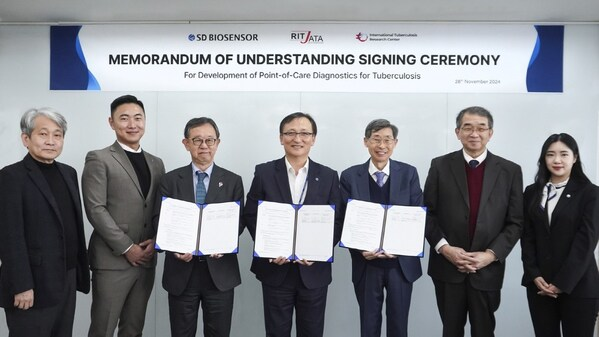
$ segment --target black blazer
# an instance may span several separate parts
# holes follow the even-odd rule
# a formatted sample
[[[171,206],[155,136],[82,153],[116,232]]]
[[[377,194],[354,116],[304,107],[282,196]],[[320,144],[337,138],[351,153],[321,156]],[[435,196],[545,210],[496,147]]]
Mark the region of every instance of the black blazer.
[[[443,282],[456,283],[465,281],[466,274],[462,273],[442,255],[434,251],[434,246],[444,237],[450,245],[460,247],[467,251],[478,251],[493,250],[499,260],[469,276],[471,285],[476,289],[487,291],[501,290],[505,268],[505,259],[521,236],[523,219],[522,178],[521,167],[514,163],[488,152],[483,180],[483,184],[475,233],[471,244],[468,236],[469,202],[465,164],[462,149],[432,160],[424,191],[424,203],[427,208],[426,238],[431,246],[429,260],[428,273],[432,278]]]
[[[65,297],[66,271],[66,254],[64,229],[58,205],[43,174],[31,156],[27,154],[23,160],[0,170],[0,259],[2,263],[0,270],[0,307],[13,308],[14,295],[32,289],[34,290],[34,307],[43,308],[57,305]],[[76,272],[77,276],[77,290],[88,294],[90,287],[90,278],[83,223],[81,204],[76,171],[70,166],[56,162],[57,166],[65,181],[70,193],[76,214],[76,222],[78,233],[78,252]]]
[[[390,204],[394,205],[413,206],[417,206],[422,205],[423,198],[418,175],[416,168],[405,163],[393,160],[390,160],[389,180],[390,184]],[[353,199],[369,201],[370,197],[369,179],[372,179],[368,171],[370,159],[366,163],[350,167],[341,173],[340,183],[342,198],[342,214],[344,215],[348,199]],[[409,282],[413,282],[423,275],[419,257],[400,256],[396,259],[398,262],[404,275]],[[355,283],[359,282],[363,275],[367,263],[360,250],[350,249],[352,260],[352,281]]]
[[[258,200],[286,203],[293,203],[284,158],[280,159],[257,165],[251,187],[247,196],[247,201],[244,213],[245,223],[253,239],[255,239],[256,223]],[[340,202],[339,181],[337,172],[327,167],[317,163],[309,159],[308,184],[304,204],[311,205],[320,205],[331,204],[335,205],[335,213],[334,246],[339,241],[342,223],[339,210]],[[291,264],[276,265],[263,258],[253,258],[251,269],[260,281],[272,286],[277,286],[281,285],[286,276]],[[299,271],[303,282],[306,287],[311,289],[328,285],[332,282],[331,269],[331,263],[321,262],[316,262],[310,266],[299,265]]]
[[[578,297],[599,298],[599,272],[594,252],[596,246],[599,239],[599,202],[597,186],[589,182],[585,182],[571,178],[567,184],[552,214],[551,223],[549,225],[547,214],[540,207],[540,196],[542,192],[533,185],[527,187],[524,195],[525,215],[524,229],[521,242],[524,273],[521,284],[528,287],[535,287],[533,282],[536,277],[541,276],[549,283],[553,284],[565,293]]]
[[[235,201],[240,201],[241,205],[240,213],[239,234],[243,231],[244,227],[241,221],[244,193],[241,176],[220,167],[215,164],[213,168],[205,201],[207,203],[215,203]],[[163,196],[191,202],[195,202],[193,178],[193,170],[191,164],[166,173],[162,178],[157,192],[154,219],[153,224],[157,226],[159,218],[161,200]],[[222,258],[216,259],[208,257],[206,262],[212,279],[218,290],[225,291],[233,288],[241,283],[237,254],[224,254]],[[192,272],[193,263],[181,261],[175,257],[173,253],[166,252],[162,283],[164,290],[176,296],[182,294],[186,287]]]

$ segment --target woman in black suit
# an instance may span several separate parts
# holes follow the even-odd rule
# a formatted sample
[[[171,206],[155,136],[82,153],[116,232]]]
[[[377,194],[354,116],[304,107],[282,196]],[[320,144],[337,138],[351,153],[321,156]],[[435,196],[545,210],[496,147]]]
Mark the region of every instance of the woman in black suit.
[[[599,236],[599,210],[597,186],[591,183],[583,172],[577,143],[569,134],[552,134],[544,143],[538,163],[538,171],[534,183],[526,188],[524,196],[525,217],[524,228],[521,242],[524,271],[522,285],[526,287],[529,306],[536,337],[561,337],[560,326],[564,337],[592,337],[599,306],[599,272],[594,252]]]

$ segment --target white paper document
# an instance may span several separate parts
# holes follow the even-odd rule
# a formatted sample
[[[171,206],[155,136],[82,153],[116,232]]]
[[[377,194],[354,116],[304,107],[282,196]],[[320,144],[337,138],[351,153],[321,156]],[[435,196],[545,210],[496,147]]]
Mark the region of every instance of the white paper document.
[[[381,250],[393,255],[416,256],[423,257],[426,208],[419,206],[406,206],[386,205],[358,200],[349,200],[347,205],[342,235],[340,243],[341,247],[370,251]]]
[[[163,198],[161,207],[156,240],[156,248],[161,250],[198,255],[237,253],[238,249],[240,202],[213,203],[201,205],[181,200],[170,198]]]
[[[330,205],[297,205],[263,201],[259,201],[257,217],[254,252],[254,256],[264,258],[276,258],[280,256],[286,257],[291,260],[302,259],[314,261],[332,262],[333,252],[333,239],[335,215],[334,207]]]

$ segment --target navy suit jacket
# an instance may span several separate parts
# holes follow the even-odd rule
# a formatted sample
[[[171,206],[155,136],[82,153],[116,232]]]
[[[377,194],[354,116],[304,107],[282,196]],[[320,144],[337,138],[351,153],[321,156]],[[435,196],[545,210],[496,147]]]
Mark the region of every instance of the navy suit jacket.
[[[559,200],[553,212],[550,225],[546,212],[540,209],[540,199],[541,191],[533,185],[528,186],[524,194],[525,214],[524,229],[521,242],[524,273],[522,284],[528,287],[535,287],[533,282],[536,277],[541,276],[549,283],[553,284],[562,291],[575,297],[592,298],[599,298],[599,272],[594,252],[599,238],[599,207],[598,188],[591,183],[578,180],[572,177],[565,187]]]
[[[2,263],[0,270],[0,307],[13,308],[14,295],[32,289],[34,290],[34,307],[41,308],[57,305],[64,299],[66,279],[66,256],[64,227],[57,202],[42,172],[31,156],[27,155],[23,160],[0,170],[0,259]],[[83,225],[82,211],[76,171],[70,166],[56,162],[72,198],[73,207],[76,213],[76,220],[78,243],[78,251],[76,271],[77,279],[77,290],[88,294],[90,287],[90,277]]]
[[[256,224],[258,201],[260,200],[292,204],[292,199],[284,157],[280,159],[257,165],[251,187],[248,193],[244,215],[246,225],[253,239],[255,239]],[[310,160],[307,179],[308,183],[304,204],[309,205],[323,205],[328,204],[335,205],[335,215],[334,245],[339,241],[342,223],[339,210],[340,202],[339,179],[336,171],[315,162]],[[253,258],[251,270],[261,282],[274,286],[278,286],[282,284],[291,265],[291,262],[280,266],[270,262],[266,258]],[[331,264],[324,262],[315,262],[310,266],[299,265],[300,276],[305,286],[309,289],[326,286],[332,281],[331,270]]]
[[[424,190],[424,203],[427,208],[426,236],[431,247],[429,259],[428,273],[435,280],[451,283],[465,282],[466,274],[461,272],[442,255],[434,250],[435,245],[444,237],[451,246],[460,247],[467,251],[484,251],[491,248],[499,260],[469,275],[470,283],[475,290],[496,291],[502,288],[505,266],[505,259],[521,236],[523,220],[522,169],[516,164],[493,154],[489,151],[487,155],[478,215],[475,232],[471,242],[468,234],[469,212],[469,201],[465,162],[462,149],[432,160]]]
[[[394,205],[411,206],[418,206],[422,205],[423,198],[418,175],[416,168],[405,163],[393,160],[390,160],[389,180],[390,184],[390,204]],[[372,179],[368,171],[370,159],[366,163],[350,167],[341,173],[340,181],[342,200],[343,204],[342,209],[344,214],[348,199],[354,199],[366,201],[370,201],[370,196],[369,179]],[[400,256],[397,259],[404,275],[409,282],[413,282],[419,278],[422,274],[420,258],[416,257]],[[350,249],[352,260],[352,281],[357,284],[363,275],[367,262],[359,250]]]
[[[166,173],[162,178],[156,196],[156,204],[153,224],[157,227],[159,218],[161,201],[163,196],[191,202],[195,202],[195,198],[193,178],[193,170],[191,164]],[[220,167],[214,164],[205,201],[207,203],[218,203],[234,201],[240,201],[240,217],[243,210],[244,193],[241,176]],[[217,260],[208,256],[206,262],[212,279],[216,287],[222,292],[233,288],[241,283],[237,254],[225,254]],[[176,296],[181,295],[187,286],[192,271],[193,263],[179,260],[170,252],[166,252],[162,283],[165,290]],[[239,229],[240,235],[244,227],[240,218]]]

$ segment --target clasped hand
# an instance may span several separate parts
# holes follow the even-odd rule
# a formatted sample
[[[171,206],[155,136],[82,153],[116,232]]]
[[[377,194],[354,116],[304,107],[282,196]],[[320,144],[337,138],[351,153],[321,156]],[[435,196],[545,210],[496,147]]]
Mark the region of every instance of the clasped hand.
[[[133,244],[129,250],[124,254],[129,263],[134,266],[138,266],[143,265],[152,260],[154,253],[154,242],[151,238],[138,244]]]
[[[468,252],[459,247],[453,247],[448,244],[443,246],[438,251],[457,268],[461,273],[474,273],[490,264],[496,260],[496,256],[490,251],[486,251]]]
[[[543,277],[540,276],[534,279],[534,283],[537,287],[539,290],[536,294],[543,296],[547,296],[555,298],[559,297],[558,296],[561,292],[561,290],[554,285],[546,282]]]

